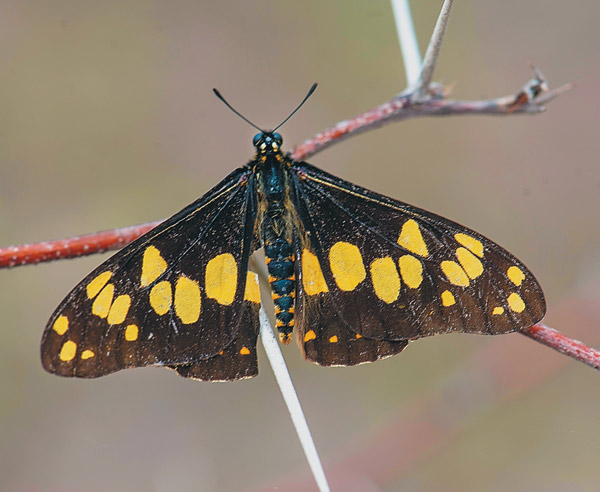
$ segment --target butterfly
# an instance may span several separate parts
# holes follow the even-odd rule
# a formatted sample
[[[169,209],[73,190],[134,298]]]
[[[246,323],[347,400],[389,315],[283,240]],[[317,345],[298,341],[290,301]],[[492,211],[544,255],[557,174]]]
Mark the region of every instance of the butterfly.
[[[167,366],[184,377],[208,381],[226,381],[254,377],[258,372],[256,348],[259,325],[260,294],[257,275],[249,270],[250,255],[264,247],[280,342],[289,344],[294,333],[305,359],[324,366],[349,366],[375,361],[400,353],[411,340],[448,332],[501,334],[529,328],[543,317],[546,308],[542,289],[532,273],[509,252],[480,234],[443,217],[357,186],[283,153],[281,135],[275,131],[263,131],[231,107],[215,90],[226,105],[260,131],[254,137],[255,156],[200,198],[105,261],[74,288],[57,308],[45,328],[40,349],[44,369],[59,376],[95,378],[126,368],[145,366]],[[293,114],[315,90],[316,83]]]

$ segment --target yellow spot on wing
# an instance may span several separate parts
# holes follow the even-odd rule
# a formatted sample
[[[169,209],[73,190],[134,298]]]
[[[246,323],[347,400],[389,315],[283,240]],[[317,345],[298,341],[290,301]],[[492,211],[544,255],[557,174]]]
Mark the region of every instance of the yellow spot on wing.
[[[525,308],[525,304],[521,297],[516,293],[512,293],[508,298],[508,304],[511,310],[517,313],[521,313]]]
[[[240,349],[240,354],[243,355],[248,355],[250,354],[250,350],[246,347],[242,347],[241,351]]]
[[[91,358],[95,356],[94,352],[90,350],[84,350],[81,355],[81,359],[84,360],[90,359]]]
[[[422,282],[423,278],[422,274],[423,268],[420,260],[410,255],[401,256],[398,261],[401,275],[404,282],[409,288],[418,288]]]
[[[456,303],[455,299],[453,295],[449,290],[445,290],[441,295],[442,302],[443,306],[448,307],[453,305]]]
[[[366,272],[361,254],[357,246],[346,242],[337,242],[330,250],[329,254],[330,266],[335,280],[338,286],[341,290],[348,291],[354,290],[366,277]]]
[[[195,323],[199,318],[201,307],[201,297],[200,290],[198,283],[181,275],[176,283],[174,300],[175,312],[182,322],[182,323],[187,324]]]
[[[308,341],[316,339],[316,335],[314,331],[313,330],[309,330],[305,335],[304,338],[304,342],[308,342]]]
[[[105,271],[97,276],[86,286],[86,290],[88,298],[91,299],[95,297],[110,279],[113,273],[109,271]]]
[[[133,341],[137,340],[139,333],[139,329],[137,325],[133,324],[127,326],[125,332],[125,340],[128,341]]]
[[[418,224],[412,219],[407,220],[402,227],[397,243],[401,246],[411,252],[423,257],[428,256],[428,251]]]
[[[468,235],[462,233],[458,233],[454,235],[456,241],[476,255],[481,258],[483,257],[483,244],[478,240]]]
[[[238,268],[234,257],[228,253],[224,253],[217,256],[209,261],[206,267],[205,276],[206,296],[213,299],[223,305],[230,305],[233,301],[236,293]]]
[[[308,295],[315,295],[324,292],[328,292],[328,288],[325,281],[318,259],[312,252],[307,249],[304,249],[302,255],[301,263],[303,284],[304,290]]]
[[[493,310],[492,314],[495,315],[500,315],[504,313],[504,308],[502,307],[495,307]]]
[[[71,361],[75,356],[77,348],[77,344],[72,341],[66,341],[63,345],[60,352],[59,357],[61,361],[66,362]]]
[[[358,339],[362,338],[362,335],[358,334],[357,335],[356,333],[355,338]]]
[[[93,314],[101,318],[107,318],[110,308],[112,304],[114,293],[114,284],[108,284],[102,289],[96,298],[92,306],[92,314]]]
[[[151,306],[158,315],[161,316],[169,312],[172,302],[172,290],[171,283],[167,281],[161,281],[154,285],[151,290],[149,296],[149,301]]]
[[[464,270],[471,279],[475,279],[483,273],[483,266],[480,260],[475,256],[466,248],[458,248],[456,251],[456,255],[460,263]]]
[[[146,287],[156,280],[160,275],[166,271],[167,267],[167,263],[162,257],[159,250],[154,246],[150,245],[144,252],[142,266],[142,271],[140,281],[142,287]]]
[[[386,303],[393,303],[399,296],[400,284],[400,278],[393,259],[389,257],[375,259],[370,266],[370,272],[373,285],[377,297]]]
[[[108,314],[107,321],[111,325],[123,323],[128,312],[131,303],[131,299],[129,295],[121,295],[116,298],[112,305]]]
[[[469,285],[469,279],[467,275],[461,266],[457,263],[453,261],[441,261],[441,267],[442,271],[449,281],[451,283],[455,285],[465,287]]]
[[[519,286],[520,286],[525,277],[525,276],[521,269],[515,266],[510,266],[507,271],[507,275],[509,279],[514,285]]]
[[[248,271],[247,274],[245,292],[244,296],[244,300],[250,301],[256,303],[260,303],[261,300],[259,287],[258,276],[256,273]]]
[[[338,342],[338,338],[337,335],[333,335],[333,336],[329,338],[329,342],[332,343],[336,343]]]
[[[68,329],[68,325],[69,323],[68,318],[64,315],[60,315],[55,321],[53,325],[53,330],[59,335],[64,335]]]

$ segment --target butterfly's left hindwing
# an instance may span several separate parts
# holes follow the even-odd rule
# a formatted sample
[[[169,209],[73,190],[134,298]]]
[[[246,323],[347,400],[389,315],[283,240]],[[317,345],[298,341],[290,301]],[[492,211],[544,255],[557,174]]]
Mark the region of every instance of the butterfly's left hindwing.
[[[304,229],[304,247],[298,258],[300,264],[312,265],[313,275],[308,279],[305,271],[301,288],[305,306],[327,304],[323,309],[315,309],[313,315],[304,307],[300,312],[307,320],[300,320],[304,334],[331,314],[324,314],[328,305],[351,331],[366,338],[384,341],[400,341],[453,331],[470,333],[499,334],[527,328],[540,320],[545,312],[544,296],[536,279],[526,267],[503,248],[477,233],[444,218],[375,193],[342,180],[305,163],[293,163],[295,208]]]
[[[203,197],[134,242],[106,261],[74,288],[53,314],[44,332],[41,349],[43,366],[48,371],[62,376],[97,377],[125,368],[152,365],[172,366],[182,376],[208,380],[230,380],[253,376],[257,373],[256,356],[259,298],[254,275],[248,272],[248,259],[257,246],[255,237],[256,195],[253,176],[247,168],[239,168]]]

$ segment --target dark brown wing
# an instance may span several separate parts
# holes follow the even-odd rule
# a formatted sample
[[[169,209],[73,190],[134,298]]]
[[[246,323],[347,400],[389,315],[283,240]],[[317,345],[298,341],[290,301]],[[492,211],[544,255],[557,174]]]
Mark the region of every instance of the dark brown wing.
[[[447,219],[375,193],[342,180],[305,163],[296,163],[291,172],[295,174],[293,199],[305,234],[303,243],[309,245],[299,254],[300,264],[315,262],[310,257],[315,257],[327,291],[328,301],[315,301],[307,285],[302,286],[305,307],[300,315],[307,319],[300,321],[305,332],[314,323],[322,325],[330,318],[340,319],[354,333],[370,339],[386,341],[402,341],[447,332],[498,334],[527,328],[541,319],[545,312],[545,302],[542,290],[532,273],[510,253],[483,236]],[[305,283],[307,275],[305,267],[303,273]],[[311,311],[310,304],[318,307]]]
[[[45,369],[58,375],[91,378],[108,374],[124,368],[152,365],[174,366],[180,375],[202,379],[235,379],[256,375],[256,344],[259,302],[256,287],[246,283],[249,257],[255,248],[256,197],[253,176],[247,168],[239,168],[204,196],[134,242],[106,261],[83,280],[63,301],[52,316],[44,332],[41,348],[42,362]]]
[[[298,240],[296,251],[297,292],[296,303],[296,335],[303,357],[322,366],[350,366],[374,361],[400,353],[408,344],[408,340],[396,341],[377,340],[365,337],[351,330],[340,314],[322,273],[316,254],[305,241],[302,248]]]

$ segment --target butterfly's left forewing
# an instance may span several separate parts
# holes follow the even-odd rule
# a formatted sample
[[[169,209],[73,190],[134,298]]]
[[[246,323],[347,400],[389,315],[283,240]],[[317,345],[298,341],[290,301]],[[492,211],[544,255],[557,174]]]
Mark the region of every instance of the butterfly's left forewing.
[[[43,335],[41,352],[44,369],[62,376],[97,377],[128,367],[152,365],[171,366],[182,376],[208,380],[231,380],[256,375],[256,346],[259,300],[254,275],[248,272],[249,255],[257,248],[255,235],[256,199],[253,176],[247,168],[239,168],[203,197],[134,242],[106,261],[74,288],[53,314]]]
[[[342,180],[305,163],[295,163],[293,169],[295,206],[305,234],[304,243],[310,245],[300,253],[300,264],[316,261],[331,305],[343,323],[356,334],[366,338],[384,341],[403,341],[439,333],[452,332],[499,334],[527,328],[540,320],[545,313],[545,302],[541,288],[532,273],[511,254],[485,237],[444,218],[375,193]],[[309,319],[300,321],[300,325],[318,324],[322,316],[305,309],[303,315]],[[304,287],[301,292],[306,306],[316,302]]]

